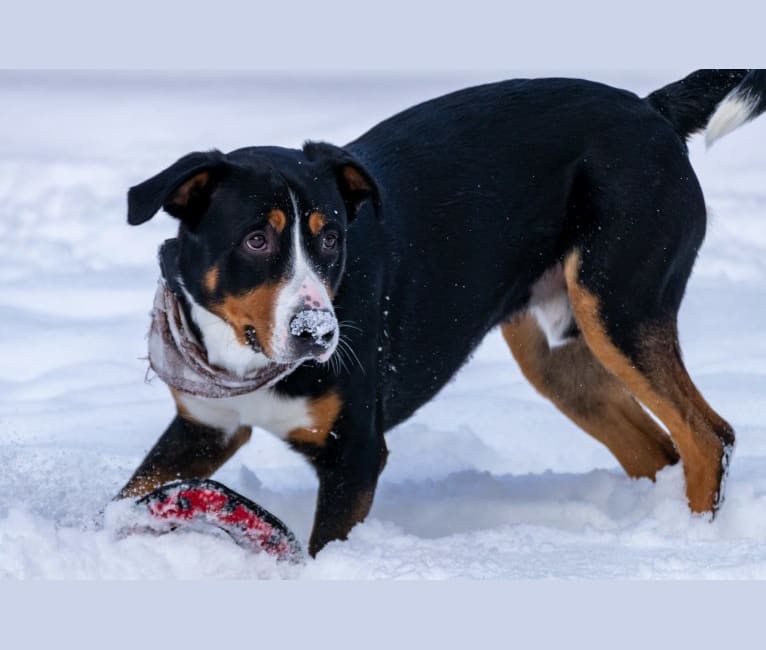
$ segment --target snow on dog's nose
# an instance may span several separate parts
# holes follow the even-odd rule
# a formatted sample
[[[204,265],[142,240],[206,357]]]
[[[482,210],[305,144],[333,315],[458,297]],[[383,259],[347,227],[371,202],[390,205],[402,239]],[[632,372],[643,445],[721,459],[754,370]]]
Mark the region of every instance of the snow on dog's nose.
[[[327,356],[333,346],[338,328],[337,320],[331,310],[305,309],[296,314],[290,321],[291,347],[295,352],[301,356],[308,354],[320,358]]]

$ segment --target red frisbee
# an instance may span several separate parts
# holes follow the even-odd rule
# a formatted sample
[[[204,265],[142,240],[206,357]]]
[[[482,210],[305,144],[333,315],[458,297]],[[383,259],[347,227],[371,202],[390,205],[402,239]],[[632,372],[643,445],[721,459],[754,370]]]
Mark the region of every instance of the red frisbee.
[[[264,551],[284,561],[299,562],[304,557],[301,548],[295,536],[283,522],[260,506],[217,482],[209,479],[194,479],[168,483],[139,499],[135,504],[146,509],[150,515],[170,525],[172,529],[197,525],[201,523],[217,527],[224,531],[240,546],[256,552]]]

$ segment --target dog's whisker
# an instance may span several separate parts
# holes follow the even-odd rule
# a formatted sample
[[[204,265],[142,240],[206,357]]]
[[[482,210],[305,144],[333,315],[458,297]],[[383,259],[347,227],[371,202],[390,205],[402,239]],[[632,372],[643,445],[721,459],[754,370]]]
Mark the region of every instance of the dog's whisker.
[[[338,370],[337,375],[340,377],[341,371],[348,372],[348,368],[344,359],[344,348],[338,347],[334,356],[336,359],[338,366]]]
[[[348,329],[352,329],[357,331],[361,333],[363,330],[352,321],[339,321],[339,326],[341,330],[344,328]]]
[[[365,369],[356,353],[348,340],[341,336],[339,339],[339,346],[342,344],[344,348],[347,352],[353,359],[358,365],[363,374],[367,374],[366,373]]]

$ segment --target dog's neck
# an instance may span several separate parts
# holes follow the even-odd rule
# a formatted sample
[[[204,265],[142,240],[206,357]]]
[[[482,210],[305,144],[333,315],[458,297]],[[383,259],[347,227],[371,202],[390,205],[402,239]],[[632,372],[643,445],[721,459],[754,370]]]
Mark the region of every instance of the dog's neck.
[[[191,305],[181,281],[179,266],[179,243],[177,238],[172,238],[164,241],[158,252],[158,259],[160,267],[161,280],[177,301],[182,311],[187,325],[190,330],[191,337],[204,349],[202,332],[191,314]]]

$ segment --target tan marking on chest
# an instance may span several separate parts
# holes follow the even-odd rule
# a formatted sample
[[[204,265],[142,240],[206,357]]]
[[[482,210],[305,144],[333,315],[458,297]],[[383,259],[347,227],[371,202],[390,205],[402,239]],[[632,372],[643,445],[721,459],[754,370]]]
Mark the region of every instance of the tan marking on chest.
[[[298,444],[309,444],[317,446],[324,446],[330,434],[342,407],[342,402],[339,396],[333,391],[313,400],[309,403],[309,416],[312,422],[312,426],[293,429],[288,434],[289,441]]]

